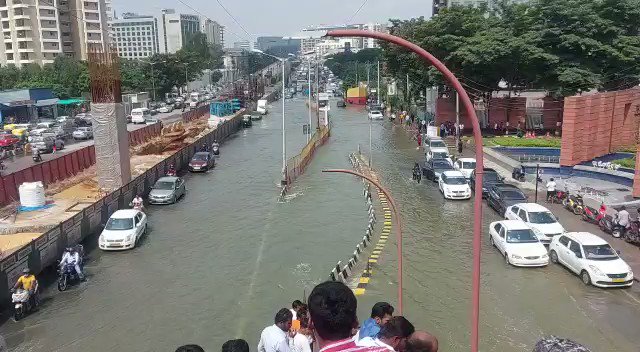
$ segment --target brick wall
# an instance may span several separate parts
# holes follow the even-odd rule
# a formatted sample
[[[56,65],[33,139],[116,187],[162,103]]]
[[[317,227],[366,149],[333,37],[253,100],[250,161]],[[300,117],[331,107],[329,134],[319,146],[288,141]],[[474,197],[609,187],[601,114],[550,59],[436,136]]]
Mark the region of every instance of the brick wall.
[[[510,127],[516,127],[519,121],[523,127],[524,125],[526,110],[526,98],[520,97],[514,97],[510,98],[507,97],[503,98],[490,98],[488,124],[491,128],[496,123],[505,123],[509,121]],[[455,97],[451,98],[438,98],[436,108],[436,122],[438,125],[446,121],[455,122],[456,118]],[[471,122],[466,115],[464,107],[460,104],[460,121],[466,126],[471,126]]]
[[[557,100],[551,97],[545,97],[543,100],[543,110],[542,114],[543,118],[543,126],[545,130],[555,130],[557,127],[557,123],[558,121],[562,122],[563,116],[563,112],[564,100]]]
[[[634,88],[628,90],[570,97],[565,98],[562,131],[563,135],[560,164],[564,166],[572,166],[621,149],[637,145],[638,128],[640,124],[640,89]]]

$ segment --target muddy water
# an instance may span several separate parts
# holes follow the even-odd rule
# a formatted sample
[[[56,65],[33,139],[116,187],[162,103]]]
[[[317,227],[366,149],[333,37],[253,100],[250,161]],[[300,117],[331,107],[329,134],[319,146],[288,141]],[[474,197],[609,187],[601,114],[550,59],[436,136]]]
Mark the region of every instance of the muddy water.
[[[360,182],[349,175],[321,174],[322,168],[349,167],[347,155],[361,145],[364,153],[368,152],[368,124],[364,112],[357,108],[333,109],[333,132],[329,143],[318,150],[305,174],[297,180],[286,202],[277,203],[281,164],[281,127],[280,104],[275,103],[269,116],[224,143],[216,169],[202,175],[186,175],[188,194],[176,205],[150,207],[151,231],[136,250],[119,253],[104,253],[94,250],[87,266],[89,281],[60,294],[52,287],[45,291],[42,310],[20,322],[6,321],[0,331],[14,351],[170,351],[180,344],[195,343],[215,352],[227,338],[245,338],[254,349],[262,327],[272,324],[275,311],[307,293],[314,284],[326,279],[336,260],[346,260],[363,233],[366,217]],[[373,123],[373,164],[401,206],[405,225],[405,313],[418,327],[438,334],[444,351],[468,351],[471,233],[471,202],[444,202],[433,184],[416,184],[411,181],[411,165],[417,153],[402,131],[386,122]],[[482,347],[484,351],[528,351],[539,336],[554,333],[587,343],[596,351],[637,351],[637,329],[640,315],[637,291],[586,289],[577,278],[556,266],[533,271],[506,267],[500,257],[483,240]],[[395,303],[395,248],[391,240],[382,256],[365,296],[360,297],[360,320],[364,320],[372,304],[381,299]],[[305,143],[302,126],[308,119],[303,99],[287,101],[287,145],[289,157]],[[485,223],[498,218],[487,209]]]

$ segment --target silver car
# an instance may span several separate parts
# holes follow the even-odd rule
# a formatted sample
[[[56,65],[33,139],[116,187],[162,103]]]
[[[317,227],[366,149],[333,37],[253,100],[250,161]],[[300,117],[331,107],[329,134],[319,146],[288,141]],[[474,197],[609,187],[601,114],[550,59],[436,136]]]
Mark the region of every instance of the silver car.
[[[185,181],[179,177],[168,176],[166,177],[162,177],[157,180],[149,194],[148,198],[149,204],[174,204],[185,192]]]

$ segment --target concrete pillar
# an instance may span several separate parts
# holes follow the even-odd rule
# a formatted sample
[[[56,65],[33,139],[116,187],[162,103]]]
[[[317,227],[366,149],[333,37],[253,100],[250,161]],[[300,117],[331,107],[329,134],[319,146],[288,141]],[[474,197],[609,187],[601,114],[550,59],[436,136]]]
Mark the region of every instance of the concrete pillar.
[[[106,190],[114,190],[131,181],[129,143],[126,119],[123,103],[92,103],[91,106],[92,113],[96,163],[99,187]]]

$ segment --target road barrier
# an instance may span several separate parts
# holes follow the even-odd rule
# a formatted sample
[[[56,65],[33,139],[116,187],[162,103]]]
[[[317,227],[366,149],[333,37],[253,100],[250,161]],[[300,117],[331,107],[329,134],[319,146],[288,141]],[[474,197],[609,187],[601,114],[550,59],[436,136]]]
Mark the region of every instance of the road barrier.
[[[53,183],[61,181],[74,176],[86,169],[95,164],[95,147],[92,145],[58,157],[6,175],[0,178],[0,206],[6,205],[19,199],[18,194],[18,188],[22,183],[27,182],[42,181],[45,187]],[[145,142],[152,138],[159,136],[162,130],[162,124],[156,123],[133,131],[129,131],[129,141],[131,147]],[[181,117],[183,121],[188,122],[201,118],[209,114],[208,105],[204,105],[196,109],[183,113]]]
[[[286,167],[286,177],[287,185],[289,185],[303,173],[305,168],[313,157],[315,150],[326,142],[330,135],[330,126],[324,126],[317,130],[299,154],[287,160]]]
[[[170,165],[174,165],[178,170],[186,166],[193,155],[197,150],[197,146],[205,144],[210,145],[215,140],[222,141],[227,137],[241,128],[243,109],[232,118],[219,125],[216,129],[166,158],[122,187],[105,196],[79,212],[71,218],[61,223],[34,240],[3,259],[0,263],[0,305],[9,304],[10,294],[9,289],[13,286],[25,267],[29,267],[33,273],[39,273],[45,268],[54,264],[66,247],[73,246],[101,229],[101,227],[116,209],[129,208],[129,204],[136,194],[147,194],[157,179],[164,176]],[[56,159],[64,169],[65,174],[69,165],[71,170],[75,170],[73,159],[75,152]],[[87,153],[86,157],[94,157],[93,153]],[[9,176],[16,178],[13,174]]]

